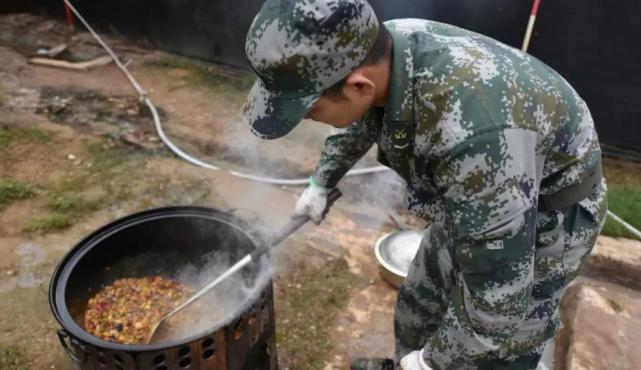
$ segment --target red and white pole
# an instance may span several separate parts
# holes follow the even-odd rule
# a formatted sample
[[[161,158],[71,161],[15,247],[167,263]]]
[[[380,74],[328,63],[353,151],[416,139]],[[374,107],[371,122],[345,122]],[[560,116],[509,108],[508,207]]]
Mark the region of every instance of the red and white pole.
[[[538,12],[541,0],[534,0],[533,3],[528,23],[521,50],[524,52],[527,52],[529,45],[534,26]]]
[[[72,12],[67,3],[63,1],[64,6],[67,20],[68,26],[70,30],[73,30],[74,28],[74,18]]]

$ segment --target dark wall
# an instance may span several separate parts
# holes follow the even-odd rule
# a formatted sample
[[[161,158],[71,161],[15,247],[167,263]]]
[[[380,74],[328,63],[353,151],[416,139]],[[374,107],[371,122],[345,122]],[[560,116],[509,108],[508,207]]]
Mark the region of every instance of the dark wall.
[[[263,2],[254,0],[231,0],[227,1],[207,0],[72,0],[73,4],[92,26],[102,31],[113,31],[133,37],[144,39],[163,49],[185,55],[233,65],[245,65],[244,45],[245,35],[254,16]],[[45,13],[60,17],[65,17],[63,0],[0,0],[0,13],[27,11]],[[78,27],[82,27],[79,21],[75,21]]]
[[[542,0],[534,33],[530,43],[529,52],[555,69],[571,83],[588,104],[592,112],[602,142],[612,145],[641,150],[641,0],[604,1],[600,0]],[[381,11],[385,19],[404,17],[423,17],[463,27],[495,38],[520,49],[532,0],[457,0],[399,1],[373,0],[372,4]]]
[[[602,1],[598,0],[568,1],[576,6],[569,6],[567,1],[544,1],[541,10],[538,34],[532,43],[531,52],[561,73],[575,88],[588,103],[594,117],[601,140],[606,143],[641,150],[641,0]]]
[[[601,140],[608,144],[641,150],[641,15],[641,0],[618,0],[614,1],[592,0],[543,0],[529,52],[559,71],[576,89],[588,103],[595,119]],[[161,48],[182,54],[235,65],[244,65],[244,38],[252,18],[263,2],[255,0],[230,0],[226,1],[206,0],[74,0],[75,4],[86,17],[100,28],[146,39]],[[490,36],[516,47],[520,47],[531,6],[532,0],[370,0],[381,19],[408,17],[426,18],[461,26]],[[63,17],[62,0],[1,0],[0,12],[38,9]]]

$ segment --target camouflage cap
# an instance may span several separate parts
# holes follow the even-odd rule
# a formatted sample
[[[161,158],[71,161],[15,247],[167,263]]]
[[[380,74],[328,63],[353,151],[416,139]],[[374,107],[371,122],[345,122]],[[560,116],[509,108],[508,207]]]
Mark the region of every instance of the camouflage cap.
[[[246,39],[246,54],[251,67],[259,77],[250,92],[243,111],[253,133],[264,139],[275,139],[288,133],[301,121],[324,91],[345,77],[363,61],[376,39],[379,25],[373,10],[365,0],[267,0],[253,21]]]

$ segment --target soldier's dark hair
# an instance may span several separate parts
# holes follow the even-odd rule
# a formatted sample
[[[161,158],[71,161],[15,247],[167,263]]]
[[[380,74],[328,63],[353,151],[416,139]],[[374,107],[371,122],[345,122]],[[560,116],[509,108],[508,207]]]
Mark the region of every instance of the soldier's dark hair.
[[[379,22],[379,31],[376,39],[370,50],[363,61],[360,63],[358,67],[376,64],[383,59],[391,43],[391,37],[389,32],[383,24]],[[326,89],[323,95],[332,100],[339,100],[343,97],[342,93],[342,89],[349,75],[327,89]]]

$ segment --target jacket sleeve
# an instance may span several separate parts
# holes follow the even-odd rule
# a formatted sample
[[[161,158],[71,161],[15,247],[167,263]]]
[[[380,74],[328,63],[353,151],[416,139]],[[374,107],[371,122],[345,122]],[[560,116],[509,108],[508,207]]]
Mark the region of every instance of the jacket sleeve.
[[[337,134],[330,136],[326,139],[324,148],[313,175],[313,179],[316,184],[328,188],[333,188],[355,163],[366,154],[376,141],[377,136],[375,130],[377,126],[378,112],[368,112],[360,121],[354,123],[341,132]]]
[[[510,338],[518,329],[526,313],[533,282],[534,244],[538,182],[536,150],[536,133],[524,129],[494,128],[464,141],[447,152],[433,166],[435,183],[442,193],[446,211],[443,238],[439,243],[449,248],[454,267],[453,286],[447,299],[447,307],[440,325],[424,346],[424,358],[432,368],[440,370],[462,368],[488,356],[490,352],[503,349]]]

